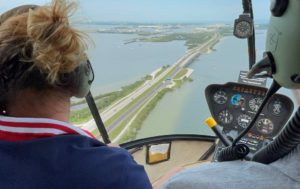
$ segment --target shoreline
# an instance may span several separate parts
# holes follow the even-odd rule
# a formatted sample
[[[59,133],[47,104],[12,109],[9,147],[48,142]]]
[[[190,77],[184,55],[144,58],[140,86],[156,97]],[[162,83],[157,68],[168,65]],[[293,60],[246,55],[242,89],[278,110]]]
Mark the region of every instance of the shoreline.
[[[176,84],[174,85],[173,81],[167,85],[165,85],[169,87],[174,88],[180,87],[184,82],[189,80],[184,78],[190,78],[190,77],[193,72],[193,70],[187,67],[198,58],[201,54],[205,54],[213,52],[208,49],[212,49],[220,40],[223,36],[216,32],[209,40],[202,44],[192,49],[187,50],[185,54],[174,64],[172,66],[164,68],[167,69],[161,73],[162,68],[159,68],[150,73],[152,80],[147,80],[142,86],[149,84],[155,78],[152,76],[158,77],[157,74],[160,73],[160,75],[166,75],[165,77],[168,78],[166,74],[170,71],[174,69],[176,73],[183,69],[187,69],[187,71],[183,76],[178,79],[177,79],[179,83],[175,82]],[[139,116],[138,113],[139,112],[142,112],[149,102],[153,100],[157,95],[155,95],[150,99],[136,112],[134,112],[134,114],[131,118],[130,123],[134,122],[135,119],[138,119]],[[127,123],[123,129],[122,127],[122,129],[117,137],[120,139],[124,136],[131,127],[131,125]],[[80,125],[84,125],[85,129],[88,127],[90,131],[94,133],[97,128],[96,129],[92,129],[93,119],[89,121],[83,123]],[[140,125],[135,133],[135,135],[130,138],[135,138],[142,124],[147,117],[151,113],[147,112],[148,115],[145,117],[144,116],[142,121],[140,121]],[[165,95],[162,95],[162,97],[156,101],[151,103],[157,104],[158,100],[160,100]],[[120,102],[121,100],[126,97],[123,97],[119,99]],[[107,130],[109,125],[106,125]],[[118,113],[116,111],[113,115]],[[85,125],[91,125],[86,127],[85,126]],[[131,94],[134,93],[133,91]],[[154,105],[153,110],[155,107]],[[114,138],[111,139],[114,140]],[[168,80],[167,78],[166,81]]]
[[[81,100],[82,99],[77,99],[72,102],[71,103],[71,111],[78,111],[89,107],[86,104],[86,103],[85,99]],[[104,96],[108,94],[120,91],[125,87],[129,85],[131,85],[140,80],[138,80],[134,82],[124,86],[119,87],[119,89],[106,92],[107,93],[101,93],[94,95],[93,94],[94,98],[96,98],[100,96]],[[153,71],[149,74],[148,74],[141,78],[146,78],[147,76],[151,76],[153,78],[157,77],[160,71],[162,71],[164,67],[166,67],[169,65],[165,65],[165,66],[158,68]],[[85,107],[80,107],[80,106],[84,106]]]

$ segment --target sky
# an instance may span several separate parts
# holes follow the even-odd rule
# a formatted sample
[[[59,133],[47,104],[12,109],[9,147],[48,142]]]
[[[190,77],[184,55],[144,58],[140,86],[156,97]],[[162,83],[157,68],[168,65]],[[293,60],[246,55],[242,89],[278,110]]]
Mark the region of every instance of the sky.
[[[78,0],[79,6],[77,13],[77,16],[82,20],[97,22],[130,22],[169,23],[173,22],[178,23],[225,22],[232,22],[242,11],[242,6],[241,4],[242,0]],[[269,17],[269,8],[270,0],[252,0],[254,9],[256,22],[259,23],[263,22],[266,23]],[[35,4],[42,5],[51,1],[49,0],[0,0],[0,14],[13,7],[25,4]]]

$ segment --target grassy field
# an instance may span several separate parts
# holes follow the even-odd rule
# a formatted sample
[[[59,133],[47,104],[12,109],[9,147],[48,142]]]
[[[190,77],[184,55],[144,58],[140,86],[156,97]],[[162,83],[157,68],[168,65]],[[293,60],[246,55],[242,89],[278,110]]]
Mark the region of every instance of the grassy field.
[[[168,42],[176,40],[182,40],[186,41],[185,44],[188,48],[189,49],[190,49],[194,48],[207,41],[214,35],[214,32],[200,32],[196,33],[175,33],[159,36],[158,36],[147,38],[142,39],[142,41],[147,42]]]
[[[175,75],[174,79],[179,79],[183,76],[187,74],[188,70],[187,68],[183,68],[182,70]]]
[[[175,69],[174,67],[173,69],[168,72],[165,77],[164,77],[155,84],[152,86],[150,88],[137,98],[135,99],[120,111],[108,120],[105,123],[106,126],[109,126],[115,122],[122,114],[126,112],[140,100],[146,96],[155,88],[171,74]]]
[[[80,124],[88,121],[93,118],[92,117],[92,116],[90,112],[89,108],[84,108],[84,109],[76,111],[71,111],[70,116],[70,122],[74,124]]]
[[[136,136],[138,131],[141,127],[144,121],[155,107],[159,101],[161,99],[162,99],[165,94],[166,93],[172,89],[164,89],[158,93],[143,109],[139,112],[137,116],[134,120],[130,126],[130,127],[120,140],[119,139],[118,143],[123,143],[132,140],[134,140]],[[128,122],[127,121],[123,128],[125,127]]]
[[[137,116],[133,121],[130,126],[130,127],[118,142],[118,143],[122,143],[130,141],[135,139],[138,132],[142,126],[143,122],[144,122],[151,112],[156,106],[159,101],[163,98],[166,93],[173,90],[173,89],[166,88],[161,91],[153,98],[151,100],[137,115]],[[111,135],[112,137],[116,137],[117,136],[116,134],[117,132],[121,132],[125,127],[130,120],[135,115],[133,114],[130,118],[124,121],[124,125],[123,123],[119,126],[118,131],[116,128],[116,133],[115,130],[113,131],[115,133]],[[191,83],[192,79],[186,79],[174,81],[176,82],[176,84],[175,88],[180,88],[183,84],[184,82],[189,81],[190,81]]]
[[[116,128],[109,133],[109,136],[111,140],[112,140],[120,134],[120,133],[126,126],[130,121],[136,115],[136,117],[131,124],[129,128],[125,133],[120,139],[117,143],[123,143],[132,140],[134,140],[137,134],[143,123],[157,104],[163,97],[166,93],[173,90],[174,89],[170,89],[166,88],[161,91],[154,97],[148,102],[142,110],[137,110],[134,112],[127,118]],[[127,111],[131,107],[127,107],[121,111],[119,115],[118,113],[115,118],[114,118],[108,122],[105,123],[105,125],[112,124],[112,122],[116,120],[120,115]],[[176,82],[176,88],[180,88],[186,80],[187,81],[192,81],[192,79],[186,79],[182,80],[178,80],[174,82]],[[92,133],[96,135],[100,135],[97,129],[92,132]]]
[[[96,96],[94,96],[94,100],[96,101],[100,99],[104,99],[103,98],[111,96],[117,93],[123,92],[124,93],[129,93],[134,90],[140,86],[147,80],[149,80],[153,78],[149,75],[146,76],[140,80],[135,82],[136,83],[133,83],[123,87],[121,87],[121,90],[107,93],[98,95]],[[78,101],[79,102],[74,102],[73,101],[72,106],[76,105],[85,104],[86,102],[85,98],[84,100]]]
[[[119,141],[119,143],[122,143],[131,140],[135,139],[136,135],[138,131],[141,127],[144,121],[155,107],[159,101],[168,92],[174,90],[172,89],[167,88],[162,90],[156,95],[156,96],[152,98],[150,102],[146,104],[146,106],[138,113],[136,118],[134,119],[129,128]],[[139,110],[137,110],[134,112],[125,120],[115,129],[110,133],[110,138],[113,139],[122,131]],[[110,120],[105,124],[112,124],[118,117],[124,113],[141,98],[148,93],[144,93],[142,96],[130,105],[122,110]],[[187,81],[192,81],[192,79],[188,79],[186,78],[184,79],[175,81],[176,85],[175,88],[180,88],[186,80]],[[168,77],[168,75],[172,72],[169,72],[165,78],[163,80]],[[183,70],[187,70],[185,67]],[[183,74],[179,72],[178,74]]]
[[[161,70],[155,74],[155,78],[156,78],[160,75],[169,67],[171,66],[169,65],[165,65],[167,66],[163,66]]]
[[[233,27],[223,27],[219,28],[218,32],[222,35],[220,36],[232,36],[233,34]]]
[[[109,133],[109,136],[111,140],[115,139],[122,131],[133,117],[134,115],[130,116],[126,119],[126,120],[122,122],[119,126]]]
[[[128,95],[142,85],[143,85],[146,80],[150,79],[151,76],[147,76],[136,82],[135,83],[122,87],[120,91],[111,92],[106,94],[99,95],[94,98],[95,99],[98,110],[102,111],[109,106],[120,99]],[[85,122],[91,119],[92,117],[88,108],[84,108],[84,109],[76,111],[72,111],[70,117],[71,122],[75,124],[80,124]],[[80,102],[81,103],[85,103],[85,99],[84,101]]]

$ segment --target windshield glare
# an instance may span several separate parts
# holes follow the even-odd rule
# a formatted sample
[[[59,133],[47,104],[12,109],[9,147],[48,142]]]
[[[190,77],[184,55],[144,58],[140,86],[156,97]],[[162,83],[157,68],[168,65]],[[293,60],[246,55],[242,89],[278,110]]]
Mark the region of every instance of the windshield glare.
[[[80,0],[77,13],[73,17],[74,26],[87,33],[94,45],[90,46],[88,54],[95,73],[95,78],[92,88],[92,92],[111,140],[115,143],[122,143],[133,140],[148,137],[171,134],[189,134],[214,135],[205,125],[204,121],[210,114],[205,98],[204,91],[209,84],[223,84],[230,81],[237,82],[240,71],[247,71],[249,66],[247,40],[233,37],[233,22],[243,11],[240,0],[226,1],[228,0],[206,0],[200,1],[162,0],[144,1],[137,0],[119,1],[86,1]],[[261,58],[264,51],[266,32],[269,14],[269,2],[253,0],[256,35],[256,47],[257,59]],[[72,103],[71,122],[76,125],[90,131],[99,137],[99,133],[88,108],[84,100],[80,99],[73,99]],[[5,6],[0,9],[0,13],[15,6],[23,4],[44,4],[50,1],[24,1],[4,2]],[[283,90],[281,92],[292,97],[291,91]]]

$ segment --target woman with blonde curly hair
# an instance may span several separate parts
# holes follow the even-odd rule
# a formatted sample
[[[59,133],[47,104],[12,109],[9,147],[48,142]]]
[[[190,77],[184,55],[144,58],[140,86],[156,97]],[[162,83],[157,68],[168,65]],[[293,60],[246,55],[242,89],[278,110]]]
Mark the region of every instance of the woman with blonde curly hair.
[[[21,188],[26,189],[90,188],[129,189],[143,189],[152,188],[143,167],[136,164],[128,152],[120,148],[109,147],[99,142],[89,133],[71,125],[68,122],[70,110],[70,100],[71,96],[84,97],[91,82],[89,76],[91,69],[85,54],[87,47],[83,35],[72,27],[69,22],[69,14],[73,6],[62,0],[54,0],[50,6],[22,6],[11,10],[0,16],[0,103],[1,107],[0,126],[0,188],[7,189]]]

